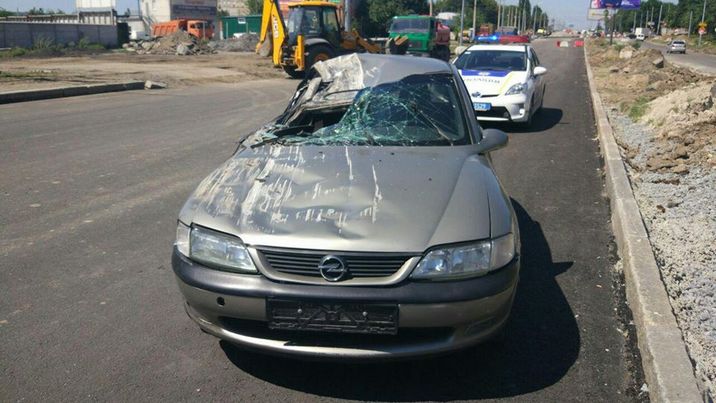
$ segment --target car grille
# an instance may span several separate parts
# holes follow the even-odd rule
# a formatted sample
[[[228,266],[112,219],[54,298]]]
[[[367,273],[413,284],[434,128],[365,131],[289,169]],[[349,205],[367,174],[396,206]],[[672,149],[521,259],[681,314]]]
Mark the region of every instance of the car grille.
[[[488,117],[505,118],[505,113],[508,113],[508,117],[509,119],[509,114],[506,108],[504,107],[493,107],[488,111],[476,111],[476,115],[480,117]]]
[[[267,249],[258,249],[273,270],[281,273],[313,277],[321,277],[318,267],[322,258],[327,255],[334,255],[342,258],[345,262],[352,278],[385,277],[391,276],[397,272],[407,260],[416,255],[390,254],[346,254],[333,252],[299,251]]]

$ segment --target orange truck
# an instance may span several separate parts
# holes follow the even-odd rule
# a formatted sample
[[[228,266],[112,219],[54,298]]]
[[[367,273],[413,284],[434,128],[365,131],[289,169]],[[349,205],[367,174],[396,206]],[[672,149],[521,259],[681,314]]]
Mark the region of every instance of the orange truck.
[[[193,36],[200,39],[211,39],[214,33],[213,26],[206,21],[202,20],[197,20],[180,19],[162,23],[157,23],[152,26],[152,36],[157,37],[166,36],[180,30],[184,31]]]

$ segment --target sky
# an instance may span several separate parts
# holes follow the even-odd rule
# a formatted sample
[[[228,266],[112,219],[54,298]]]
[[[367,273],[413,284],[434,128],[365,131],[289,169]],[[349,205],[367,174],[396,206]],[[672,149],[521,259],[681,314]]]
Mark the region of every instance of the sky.
[[[587,21],[586,17],[589,0],[531,0],[532,5],[538,5],[544,9],[549,15],[562,21],[566,24],[574,24],[576,28],[585,28],[592,27],[597,23]],[[57,9],[61,9],[65,11],[74,11],[75,0],[0,0],[0,7],[10,10],[28,10],[33,7],[37,7]],[[124,12],[127,8],[136,9],[137,5],[137,0],[116,0],[117,8],[119,12]],[[502,4],[514,5],[519,2],[516,0],[502,0]]]

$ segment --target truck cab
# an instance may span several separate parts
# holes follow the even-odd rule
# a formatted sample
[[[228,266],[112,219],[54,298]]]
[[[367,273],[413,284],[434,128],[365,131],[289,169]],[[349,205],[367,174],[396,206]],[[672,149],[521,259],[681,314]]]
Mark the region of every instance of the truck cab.
[[[450,33],[449,27],[445,26],[436,18],[430,16],[414,15],[407,16],[397,16],[393,18],[389,31],[389,38],[407,37],[409,41],[408,53],[437,58],[447,61],[450,55],[449,49]]]

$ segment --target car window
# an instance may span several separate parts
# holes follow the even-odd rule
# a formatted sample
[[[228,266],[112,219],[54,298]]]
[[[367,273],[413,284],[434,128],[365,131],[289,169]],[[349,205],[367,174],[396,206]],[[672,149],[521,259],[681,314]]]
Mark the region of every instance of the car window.
[[[536,52],[535,52],[533,48],[531,51],[534,62],[534,66],[540,66],[541,64],[538,57]]]
[[[527,56],[526,52],[522,51],[494,50],[484,50],[468,50],[462,53],[455,62],[455,66],[459,69],[464,70],[492,70],[515,71],[525,71],[527,68]]]
[[[394,19],[390,27],[389,32],[400,33],[418,33],[426,31],[430,29],[430,20],[426,18],[410,18],[404,19]]]
[[[470,142],[465,118],[456,83],[450,74],[411,75],[399,81],[364,89],[359,92],[340,121],[336,124],[322,128],[312,133],[284,137],[283,144],[321,145],[423,146],[462,145]]]

